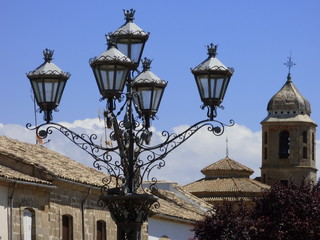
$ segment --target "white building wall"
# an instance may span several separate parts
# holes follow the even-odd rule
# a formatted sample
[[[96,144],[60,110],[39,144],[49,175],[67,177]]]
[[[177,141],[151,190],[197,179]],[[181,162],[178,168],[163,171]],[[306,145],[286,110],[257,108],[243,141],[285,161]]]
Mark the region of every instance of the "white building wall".
[[[8,238],[8,205],[7,207],[8,199],[8,188],[5,186],[0,186],[0,240],[7,240]]]
[[[163,236],[168,236],[170,240],[187,240],[195,235],[193,233],[192,230],[193,226],[189,224],[185,224],[171,221],[166,221],[161,219],[149,218],[148,221],[148,233],[149,237],[148,240],[158,240]]]

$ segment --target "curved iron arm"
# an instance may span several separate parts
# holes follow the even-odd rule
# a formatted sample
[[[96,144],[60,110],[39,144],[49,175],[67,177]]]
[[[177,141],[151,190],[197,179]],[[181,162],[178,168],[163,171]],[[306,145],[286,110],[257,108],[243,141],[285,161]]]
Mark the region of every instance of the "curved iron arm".
[[[137,170],[140,174],[140,182],[138,185],[140,186],[145,178],[150,182],[150,189],[156,188],[157,179],[154,177],[150,178],[150,174],[154,168],[159,169],[165,166],[164,158],[171,152],[178,147],[192,136],[202,128],[207,127],[208,131],[212,132],[214,135],[219,136],[223,134],[226,126],[230,127],[234,125],[234,121],[230,119],[230,124],[225,124],[219,121],[207,119],[198,122],[194,124],[181,133],[171,133],[171,134],[167,131],[163,131],[162,134],[165,138],[163,142],[157,145],[150,147],[141,143],[144,141],[139,141],[142,137],[136,137],[136,144],[139,148],[139,151],[137,153],[137,160],[136,162],[137,166]],[[137,136],[146,135],[145,128],[137,132]],[[215,126],[212,124],[214,123],[218,124]],[[142,158],[146,160],[144,162]]]
[[[93,166],[99,170],[106,169],[110,176],[103,179],[104,186],[102,191],[109,191],[111,186],[123,193],[128,192],[136,192],[141,186],[144,179],[150,182],[150,189],[156,188],[157,179],[151,176],[152,169],[160,169],[165,166],[164,158],[171,152],[178,147],[201,129],[205,127],[216,136],[222,135],[226,126],[230,126],[234,125],[234,121],[230,119],[230,124],[225,124],[219,121],[209,119],[200,121],[194,124],[181,133],[170,133],[163,130],[162,135],[166,139],[161,143],[153,146],[149,146],[143,143],[152,135],[149,131],[144,128],[138,130],[134,130],[137,122],[131,119],[129,126],[122,122],[118,123],[117,116],[111,113],[110,116],[114,130],[110,134],[110,139],[118,144],[116,147],[104,147],[95,143],[98,138],[96,134],[89,135],[85,134],[80,135],[58,123],[43,124],[33,128],[31,124],[27,124],[27,128],[31,130],[35,130],[38,137],[42,139],[46,138],[56,129],[79,147],[94,158]]]

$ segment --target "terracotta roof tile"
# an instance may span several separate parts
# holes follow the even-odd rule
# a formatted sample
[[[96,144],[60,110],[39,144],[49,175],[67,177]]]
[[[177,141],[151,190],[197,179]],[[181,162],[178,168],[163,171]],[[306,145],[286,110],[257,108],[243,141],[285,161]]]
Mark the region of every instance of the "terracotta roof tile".
[[[8,167],[7,167],[0,165],[0,177],[7,179],[14,180],[30,182],[35,183],[48,185],[52,185],[52,183],[35,177],[30,176],[14,170]]]
[[[249,176],[254,172],[251,168],[247,167],[236,161],[228,157],[225,158],[220,160],[202,169],[201,172],[208,177],[209,176],[219,176],[223,175],[227,176],[232,175]]]
[[[247,178],[236,178],[230,177],[232,178],[222,178],[210,179],[205,179],[185,185],[184,188],[188,191],[192,193],[199,193],[203,192],[210,193],[220,192],[229,193],[238,193],[243,192],[250,193],[261,193],[264,189],[268,189],[270,186],[255,180]]]
[[[211,205],[189,193],[175,183],[174,187],[175,191],[171,191],[160,189],[153,194],[159,198],[160,208],[153,208],[150,210],[154,213],[166,216],[179,218],[184,219],[190,221],[197,221],[202,219],[206,215],[207,211],[211,209]]]
[[[102,186],[102,179],[107,176],[107,175],[93,168],[91,168],[73,160],[60,154],[50,150],[43,146],[39,145],[31,144],[12,139],[0,135],[0,154],[5,155],[14,159],[18,160],[27,164],[33,165],[38,168],[41,169],[54,176],[80,183],[96,186]]]

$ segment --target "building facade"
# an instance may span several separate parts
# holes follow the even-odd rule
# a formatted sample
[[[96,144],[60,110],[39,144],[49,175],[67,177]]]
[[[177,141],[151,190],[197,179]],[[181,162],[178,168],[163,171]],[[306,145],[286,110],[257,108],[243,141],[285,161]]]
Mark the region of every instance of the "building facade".
[[[291,178],[299,182],[304,178],[311,181],[316,182],[316,154],[315,149],[316,129],[317,125],[311,118],[311,107],[309,101],[303,97],[291,80],[291,76],[289,72],[286,83],[283,86],[271,99],[268,104],[268,116],[261,122],[262,126],[262,157],[261,178],[262,182],[271,185],[277,182],[282,182],[285,186],[289,183]]]
[[[43,146],[25,143],[5,137],[0,135],[0,240],[111,240],[115,240],[117,236],[117,228],[108,210],[97,202],[101,193],[102,179],[107,176],[102,172],[84,165],[50,150]],[[141,240],[169,239],[174,240],[187,239],[193,235],[192,229],[195,221],[202,219],[210,208],[205,202],[180,188],[177,184],[169,183],[159,183],[159,190],[153,193],[158,199],[159,205],[150,209],[149,221],[142,225]]]

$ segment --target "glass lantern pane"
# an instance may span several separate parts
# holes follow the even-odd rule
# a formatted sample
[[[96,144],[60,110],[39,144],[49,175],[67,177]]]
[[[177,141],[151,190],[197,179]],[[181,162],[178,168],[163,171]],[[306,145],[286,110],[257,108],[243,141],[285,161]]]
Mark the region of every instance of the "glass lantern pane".
[[[54,85],[55,83],[49,80],[51,82],[46,81],[44,84],[45,92],[45,102],[52,102],[54,97]]]
[[[101,78],[99,68],[95,67],[94,70],[94,74],[97,81],[98,87],[100,91],[102,88],[101,82]]]
[[[115,83],[114,89],[118,89],[122,90],[124,81],[123,80],[125,72],[124,70],[118,70],[117,73]]]
[[[199,76],[198,80],[199,82],[199,90],[202,98],[209,98],[209,83],[208,78],[203,76]]]
[[[56,99],[56,103],[59,104],[61,99],[64,88],[64,87],[66,83],[65,81],[60,81],[60,83],[58,87]]]
[[[110,90],[114,89],[115,86],[114,79],[115,81],[114,76],[114,71],[107,71],[106,74],[107,77],[105,83],[104,81],[104,86],[106,90],[112,89]]]
[[[44,98],[43,84],[42,81],[41,82],[37,82],[38,87],[39,91],[39,102],[44,102],[45,101]]]
[[[41,84],[37,84],[40,82],[32,81],[32,85],[34,90],[34,94],[36,99],[38,103],[42,101],[41,94],[40,95],[40,90],[42,85]]]
[[[159,107],[160,101],[161,100],[162,88],[155,88],[154,90],[153,97],[152,106],[152,110],[153,110],[157,111]]]
[[[144,43],[133,43],[131,46],[131,59],[136,63],[138,63],[141,51],[143,44]]]
[[[221,96],[222,88],[224,79],[215,79],[215,86],[212,92],[213,93],[212,97],[213,95],[213,98],[220,98]]]
[[[141,90],[141,97],[142,105],[141,103],[142,110],[146,109],[150,109],[151,108],[151,104],[152,90],[150,89],[143,89],[145,90]]]
[[[117,43],[117,48],[120,52],[129,57],[128,48],[128,44],[121,43]]]

